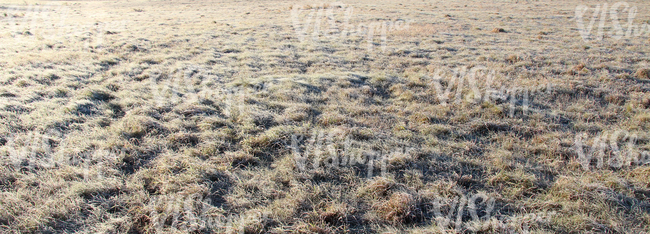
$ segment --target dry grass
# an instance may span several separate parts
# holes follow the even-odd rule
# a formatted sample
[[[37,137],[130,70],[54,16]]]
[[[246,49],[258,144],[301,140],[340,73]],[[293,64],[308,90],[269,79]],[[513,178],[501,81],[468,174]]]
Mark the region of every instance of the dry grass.
[[[588,133],[585,145],[592,145],[596,135],[624,130],[638,134],[635,149],[649,151],[650,99],[648,34],[617,40],[609,36],[600,41],[585,42],[576,30],[575,9],[582,1],[469,2],[377,1],[358,0],[335,9],[334,23],[343,24],[346,7],[353,6],[349,23],[355,27],[385,22],[402,22],[405,27],[387,31],[385,41],[378,32],[369,44],[367,35],[331,33],[297,35],[291,18],[294,2],[271,1],[246,3],[117,1],[28,2],[14,1],[0,3],[0,158],[0,233],[295,233],[443,233],[456,224],[439,225],[433,202],[484,194],[495,200],[491,216],[475,222],[467,209],[458,217],[464,227],[450,232],[468,232],[467,224],[483,225],[488,233],[524,232],[524,221],[532,233],[610,232],[615,233],[650,233],[650,162],[650,156],[641,154],[637,163],[619,168],[601,167],[584,170],[573,145],[577,134]],[[462,87],[446,78],[438,85],[431,79],[440,71],[449,79],[456,70],[485,67],[493,73],[492,81],[479,75],[474,88],[466,78]],[[315,15],[337,5],[302,2],[302,18],[313,11]],[[635,22],[647,21],[650,13],[644,1],[628,1],[639,9]],[[553,213],[547,222],[530,221],[526,217],[541,213]],[[497,91],[490,99],[484,99],[487,83]],[[437,94],[449,87],[448,100],[443,104]],[[479,216],[487,214],[486,204],[478,204]],[[30,9],[46,10],[51,21]],[[451,202],[443,204],[445,213],[453,209]],[[517,100],[499,98],[514,92]],[[303,162],[296,154],[309,155]]]
[[[377,204],[373,205],[373,209],[381,219],[381,220],[389,223],[393,225],[398,225],[408,223],[410,223],[414,216],[415,210],[416,202],[412,195],[405,193],[395,193],[386,201],[384,201]]]
[[[640,79],[650,79],[650,69],[644,68],[640,68],[635,72],[635,76]]]

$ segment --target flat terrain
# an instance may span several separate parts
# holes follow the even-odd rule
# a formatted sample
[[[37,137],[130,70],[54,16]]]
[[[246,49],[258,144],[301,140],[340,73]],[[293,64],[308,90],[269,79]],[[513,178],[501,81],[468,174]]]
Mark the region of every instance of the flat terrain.
[[[0,10],[0,233],[445,233],[452,232],[523,233],[650,233],[650,24],[650,7],[645,0],[621,3],[592,1],[358,1],[332,2],[264,1],[2,1]],[[628,25],[638,28],[627,33]]]

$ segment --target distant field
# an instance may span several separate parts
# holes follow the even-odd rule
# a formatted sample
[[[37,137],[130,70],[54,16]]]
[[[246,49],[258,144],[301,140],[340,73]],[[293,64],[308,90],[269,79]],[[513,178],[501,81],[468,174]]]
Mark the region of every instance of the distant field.
[[[612,2],[598,1],[373,1],[317,2],[281,1],[2,1],[0,10],[0,233],[517,233],[650,233],[650,5],[645,1]]]

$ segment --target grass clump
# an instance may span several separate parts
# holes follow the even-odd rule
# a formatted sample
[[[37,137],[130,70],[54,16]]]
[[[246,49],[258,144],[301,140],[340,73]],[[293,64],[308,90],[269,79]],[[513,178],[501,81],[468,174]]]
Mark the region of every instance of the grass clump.
[[[168,129],[154,119],[150,117],[144,116],[131,115],[125,117],[119,121],[115,127],[115,131],[123,137],[127,139],[136,138],[141,138],[145,136],[153,136],[168,133]]]

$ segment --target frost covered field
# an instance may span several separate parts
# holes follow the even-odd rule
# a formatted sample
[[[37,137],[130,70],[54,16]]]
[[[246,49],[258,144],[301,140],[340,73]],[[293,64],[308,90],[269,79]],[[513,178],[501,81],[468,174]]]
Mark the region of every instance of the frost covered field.
[[[407,1],[347,1],[341,2],[257,1],[24,1],[4,0],[0,7],[0,233],[450,233],[459,232],[507,233],[650,233],[650,6],[644,1]]]

